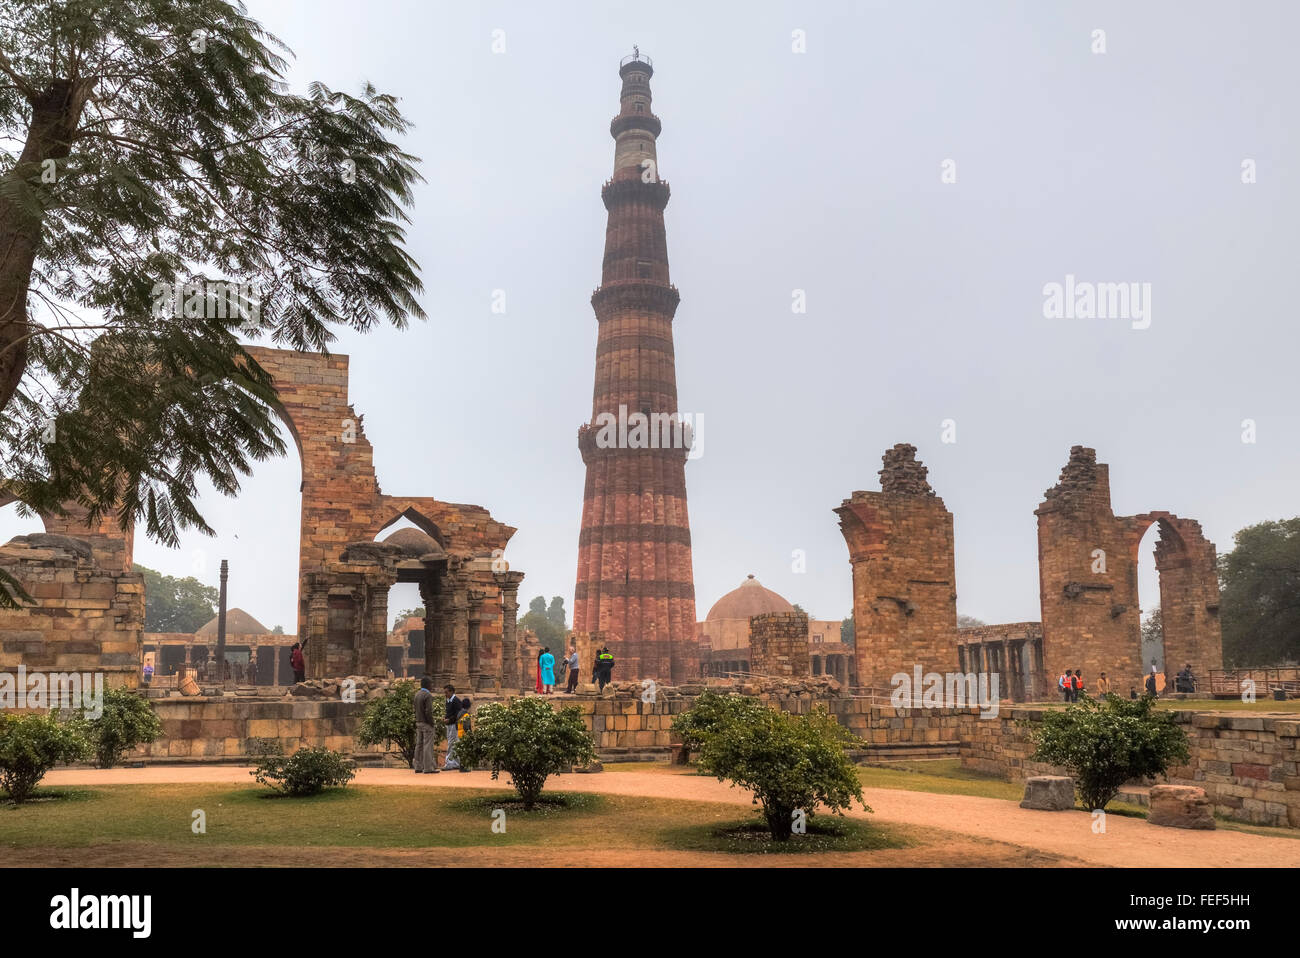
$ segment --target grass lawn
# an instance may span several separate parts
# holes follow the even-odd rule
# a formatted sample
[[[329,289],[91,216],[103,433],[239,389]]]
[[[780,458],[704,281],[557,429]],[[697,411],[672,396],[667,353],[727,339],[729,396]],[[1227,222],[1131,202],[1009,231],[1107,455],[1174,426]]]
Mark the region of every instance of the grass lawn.
[[[112,845],[137,849],[135,864],[150,864],[150,848],[166,859],[194,852],[197,864],[243,864],[239,848],[305,851],[352,850],[345,863],[364,864],[364,850],[507,849],[513,847],[552,852],[556,864],[582,862],[585,849],[618,850],[671,850],[715,852],[762,852],[771,844],[764,831],[756,837],[750,828],[761,819],[733,805],[699,801],[553,791],[534,810],[524,811],[514,791],[486,792],[480,789],[351,786],[300,799],[272,796],[267,789],[196,784],[40,788],[34,800],[22,806],[0,805],[0,855],[24,849],[84,849],[93,865],[96,852]],[[907,829],[839,819],[826,813],[810,819],[809,834],[774,851],[866,851],[904,848],[916,843]],[[195,834],[191,827],[196,809],[206,814],[206,834]]]

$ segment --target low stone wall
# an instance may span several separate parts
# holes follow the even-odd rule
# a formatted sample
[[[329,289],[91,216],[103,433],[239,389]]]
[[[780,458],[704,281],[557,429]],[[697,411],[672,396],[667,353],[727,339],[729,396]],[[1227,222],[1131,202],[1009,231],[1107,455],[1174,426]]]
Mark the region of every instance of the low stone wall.
[[[1300,717],[1289,714],[1262,714],[1177,711],[1174,718],[1188,734],[1191,759],[1188,765],[1170,768],[1168,784],[1204,787],[1215,813],[1234,820],[1267,825],[1300,828]],[[1028,729],[1019,723],[1041,721],[1044,709],[1005,709],[996,720],[975,720],[962,729],[960,753],[963,767],[1019,782],[1031,775],[1067,773],[1062,769],[1031,761]]]
[[[232,696],[215,697],[197,696],[154,699],[152,703],[162,723],[164,736],[156,742],[138,749],[129,760],[150,763],[240,761],[249,758],[251,746],[260,740],[279,740],[287,755],[303,746],[323,746],[350,753],[379,755],[380,749],[360,749],[354,738],[364,709],[364,702],[349,703],[336,700],[245,699]]]

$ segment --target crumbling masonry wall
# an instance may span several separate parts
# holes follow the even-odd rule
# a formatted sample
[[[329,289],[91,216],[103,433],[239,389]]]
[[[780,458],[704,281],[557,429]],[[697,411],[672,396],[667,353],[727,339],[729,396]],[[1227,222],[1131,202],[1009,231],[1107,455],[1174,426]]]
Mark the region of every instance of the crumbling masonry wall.
[[[1155,551],[1159,575],[1166,669],[1171,673],[1189,662],[1198,676],[1222,667],[1222,641],[1218,614],[1219,600],[1215,545],[1204,537],[1199,523],[1164,512],[1115,517],[1111,506],[1108,465],[1097,462],[1095,450],[1075,445],[1056,485],[1037,508],[1044,667],[1049,679],[1066,669],[1082,669],[1086,683],[1106,671],[1115,689],[1125,694],[1130,686],[1140,687],[1150,663],[1141,662],[1141,617],[1137,581],[1138,552],[1143,535],[1156,522],[1161,535]]]
[[[924,671],[948,672],[955,668],[957,627],[953,517],[927,481],[927,468],[916,459],[916,447],[900,443],[884,453],[880,492],[856,491],[835,510],[849,550],[853,576],[853,597],[858,682],[866,687],[889,688],[891,675],[921,666]]]
[[[441,502],[433,498],[383,495],[373,463],[373,449],[365,435],[362,418],[348,402],[348,357],[248,346],[246,351],[271,375],[280,400],[280,411],[298,447],[303,468],[298,635],[307,641],[308,676],[325,677],[330,669],[381,675],[386,671],[385,643],[379,636],[359,635],[359,654],[347,665],[339,656],[340,637],[354,621],[373,631],[374,610],[365,605],[377,597],[375,588],[361,588],[346,577],[354,572],[341,556],[349,544],[374,540],[383,530],[404,517],[434,539],[449,557],[450,577],[445,591],[429,600],[426,627],[427,661],[441,663],[440,679],[476,689],[495,687],[514,677],[513,611],[509,629],[504,624],[503,611],[515,608],[519,574],[507,575],[502,552],[516,529],[497,521],[481,506]],[[329,646],[336,651],[322,655],[312,654]]]
[[[781,612],[755,615],[750,618],[750,671],[759,676],[797,678],[811,675],[811,667],[808,640],[808,616],[801,612]]]
[[[19,610],[0,610],[0,671],[14,672],[20,664],[31,670],[50,672],[103,672],[105,687],[137,687],[141,668],[145,602],[142,577],[102,565],[88,540],[53,534],[18,536],[0,548],[0,567],[18,580],[36,604]]]

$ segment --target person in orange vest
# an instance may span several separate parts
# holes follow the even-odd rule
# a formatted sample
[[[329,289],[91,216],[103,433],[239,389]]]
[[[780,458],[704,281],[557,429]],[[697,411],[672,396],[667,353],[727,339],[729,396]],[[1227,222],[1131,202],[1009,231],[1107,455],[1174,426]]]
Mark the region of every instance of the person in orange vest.
[[[1072,681],[1072,697],[1075,702],[1079,701],[1081,694],[1084,690],[1084,684],[1080,670],[1076,668]]]

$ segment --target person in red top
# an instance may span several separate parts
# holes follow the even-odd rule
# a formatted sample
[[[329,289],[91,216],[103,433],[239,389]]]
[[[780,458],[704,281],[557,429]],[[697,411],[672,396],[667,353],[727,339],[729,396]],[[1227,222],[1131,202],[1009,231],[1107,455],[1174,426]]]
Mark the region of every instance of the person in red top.
[[[290,662],[294,675],[294,681],[297,683],[305,681],[305,662],[301,645],[295,642],[291,648]]]

